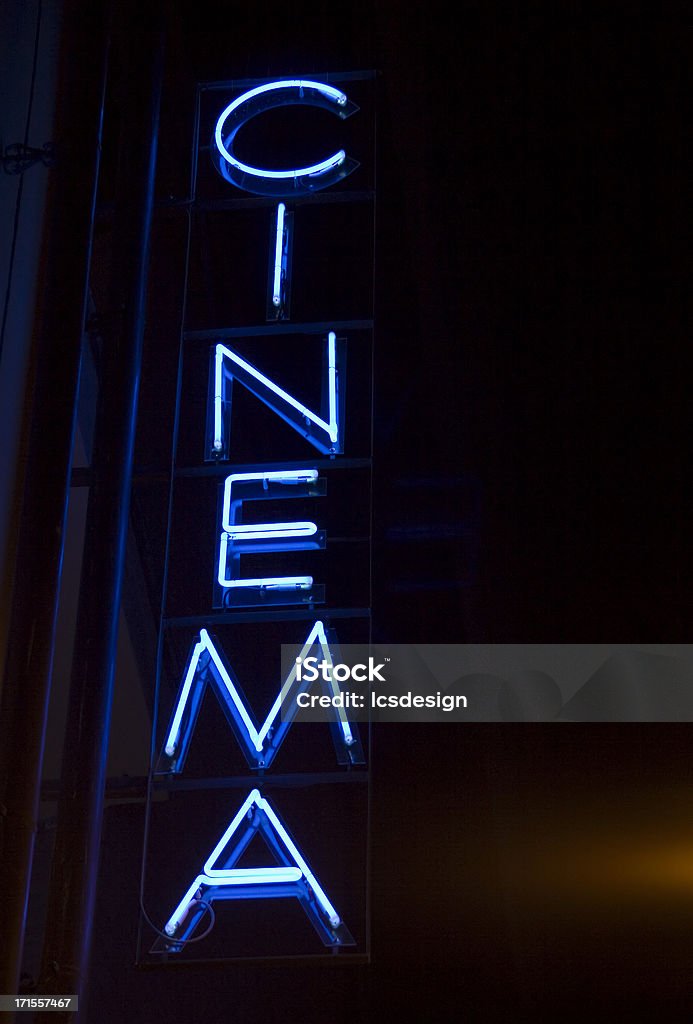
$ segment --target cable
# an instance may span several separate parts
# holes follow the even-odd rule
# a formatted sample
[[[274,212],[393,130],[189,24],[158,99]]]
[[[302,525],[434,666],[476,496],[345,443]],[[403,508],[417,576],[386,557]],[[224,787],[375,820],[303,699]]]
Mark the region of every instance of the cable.
[[[202,907],[210,913],[210,922],[208,926],[200,935],[193,938],[183,939],[175,939],[169,934],[159,929],[153,922],[145,910],[140,898],[140,910],[143,917],[146,922],[155,933],[172,944],[183,946],[195,943],[203,940],[210,934],[214,927],[216,920],[216,916],[211,903],[201,899],[195,902],[195,909]]]
[[[0,334],[0,363],[1,363],[8,317],[12,283],[14,270],[17,240],[24,180],[24,172],[21,172],[16,196],[13,227],[8,268],[8,272]],[[38,0],[34,44],[31,78],[24,136],[24,148],[28,147],[31,119],[34,99],[42,16],[43,0]]]

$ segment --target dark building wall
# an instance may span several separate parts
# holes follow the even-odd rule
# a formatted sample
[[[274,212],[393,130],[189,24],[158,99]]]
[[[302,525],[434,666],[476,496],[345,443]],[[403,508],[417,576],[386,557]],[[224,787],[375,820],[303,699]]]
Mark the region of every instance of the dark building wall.
[[[10,603],[16,528],[23,471],[20,449],[24,419],[28,402],[27,385],[30,340],[33,328],[41,250],[43,242],[43,223],[48,169],[40,163],[25,175],[3,173],[0,195],[0,218],[2,242],[0,257],[1,332],[0,337],[0,409],[2,413],[3,444],[0,449],[0,627],[0,655],[4,655]],[[0,92],[4,98],[0,123],[0,145],[2,151],[28,138],[28,145],[40,148],[54,137],[53,114],[60,28],[60,4],[46,1],[31,4],[7,3],[2,6],[0,37],[2,51]]]

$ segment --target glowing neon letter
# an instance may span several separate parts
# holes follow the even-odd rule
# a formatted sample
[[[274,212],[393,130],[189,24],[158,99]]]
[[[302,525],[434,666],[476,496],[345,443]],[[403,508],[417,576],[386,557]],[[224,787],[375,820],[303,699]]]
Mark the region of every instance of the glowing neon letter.
[[[352,945],[353,939],[287,830],[269,803],[257,789],[253,789],[233,818],[166,924],[164,930],[175,941],[167,947],[169,952],[178,952],[185,940],[190,937],[205,911],[204,907],[217,900],[272,898],[291,896],[298,898],[325,946]],[[256,834],[262,835],[278,863],[273,867],[235,868],[236,864]]]
[[[229,385],[233,380],[237,380],[305,438],[323,454],[336,454],[343,450],[342,445],[339,409],[339,372],[337,346],[335,332],[329,331],[326,342],[326,376],[323,401],[322,415],[316,414],[233,350],[220,343],[216,345],[215,351],[213,411],[213,440],[212,455],[217,458],[226,457],[225,436],[228,432],[228,416],[223,415],[230,405]]]
[[[298,680],[296,662],[292,667],[261,727],[257,727],[247,707],[233,670],[226,664],[206,630],[202,628],[199,641],[193,647],[164,742],[164,750],[159,762],[159,771],[177,774],[183,770],[197,718],[207,684],[213,685],[229,723],[252,769],[265,768],[271,764],[296,714],[298,695],[309,688],[309,682]],[[338,760],[342,763],[363,764],[363,755],[357,733],[348,720],[344,708],[334,708],[336,728],[332,729]],[[332,655],[322,621],[317,621],[309,633],[300,655],[303,661],[314,646],[318,645],[322,658],[332,666]],[[334,696],[341,692],[338,684],[332,678],[326,686],[324,690]]]
[[[284,551],[313,549],[324,546],[324,534],[318,535],[316,523],[308,521],[249,524],[239,524],[244,501],[305,496],[318,479],[318,472],[314,469],[303,469],[231,474],[225,481],[217,578],[219,585],[225,589],[248,588],[266,590],[309,590],[314,582],[311,576],[240,578],[240,556],[244,553],[266,553]],[[237,493],[240,486],[244,493],[242,497],[232,497],[234,485]],[[286,485],[292,485],[292,493],[278,493],[286,490]],[[229,559],[233,567],[231,575],[227,574]]]
[[[318,82],[294,79],[272,82],[253,88],[234,99],[220,114],[214,132],[214,144],[215,164],[224,178],[239,188],[262,195],[304,195],[324,188],[347,176],[358,166],[358,162],[347,156],[344,150],[339,150],[323,160],[311,165],[281,170],[262,169],[242,162],[233,153],[233,143],[238,132],[252,117],[273,108],[291,105],[307,105],[326,109],[345,119],[359,109],[339,89]]]
[[[286,272],[286,267],[284,255],[284,228],[286,208],[284,203],[279,203],[277,211],[276,234],[273,273],[272,302],[275,307],[279,308],[282,304],[282,274]]]

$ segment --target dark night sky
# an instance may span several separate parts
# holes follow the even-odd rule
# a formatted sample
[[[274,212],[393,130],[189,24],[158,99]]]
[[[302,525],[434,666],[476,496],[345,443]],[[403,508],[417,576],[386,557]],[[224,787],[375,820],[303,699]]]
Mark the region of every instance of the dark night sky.
[[[184,186],[174,171],[190,143],[185,107],[193,81],[374,67],[378,72],[378,202],[376,264],[375,632],[390,642],[684,642],[688,636],[690,559],[686,414],[690,356],[681,342],[682,276],[676,250],[681,239],[683,48],[670,16],[630,6],[621,18],[581,5],[461,3],[449,9],[440,4],[263,7],[233,4],[211,14],[199,3],[181,5],[171,27],[162,127],[160,189],[175,196]],[[658,1018],[675,1020],[689,1002],[691,879],[656,867],[659,846],[693,852],[685,795],[691,780],[689,726],[380,726],[375,733],[372,842],[373,964],[368,968],[269,967],[135,972],[131,965],[136,920],[120,928],[121,890],[105,885],[94,960],[93,999],[118,1004],[134,1020],[143,1005],[158,1006],[169,1020],[317,1021],[553,1019],[619,1020],[630,1005],[665,1008]],[[105,824],[104,869],[125,864],[136,889],[141,808],[111,807]],[[434,556],[430,547],[407,550],[408,576],[391,532],[413,520],[467,527]],[[661,884],[617,882],[623,850],[634,851]],[[429,482],[414,489],[414,511],[406,512],[401,494],[414,480]],[[424,592],[405,584],[426,578],[437,584]]]

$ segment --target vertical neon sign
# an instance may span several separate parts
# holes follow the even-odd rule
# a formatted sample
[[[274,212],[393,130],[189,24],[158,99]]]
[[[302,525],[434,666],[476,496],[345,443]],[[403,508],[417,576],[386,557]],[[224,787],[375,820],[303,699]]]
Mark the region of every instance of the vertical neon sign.
[[[340,205],[352,198],[342,183],[361,165],[344,147],[318,160],[284,167],[259,166],[240,154],[239,132],[258,115],[286,106],[321,107],[344,121],[359,109],[346,92],[332,84],[303,79],[281,79],[241,90],[232,86],[217,110],[210,149],[213,165],[233,194],[250,192],[269,214],[264,314],[266,324],[184,332],[184,341],[208,340],[210,355],[204,454],[209,469],[189,470],[189,475],[218,479],[217,526],[209,531],[211,601],[192,616],[198,631],[188,629],[188,657],[181,667],[175,694],[162,698],[155,731],[154,790],[184,784],[223,791],[227,781],[223,771],[211,780],[188,779],[191,757],[205,732],[205,707],[221,711],[226,727],[219,755],[227,757],[229,745],[241,751],[250,774],[227,782],[241,794],[225,797],[217,825],[205,823],[205,838],[196,833],[198,853],[185,857],[160,902],[164,906],[152,955],[187,954],[192,942],[208,942],[219,910],[228,924],[237,901],[277,901],[275,915],[280,914],[285,897],[295,897],[324,949],[366,951],[363,919],[355,934],[343,908],[344,884],[334,895],[334,859],[324,834],[312,849],[303,834],[316,809],[305,781],[314,778],[328,788],[345,769],[353,782],[367,779],[366,756],[359,732],[343,708],[335,707],[329,727],[334,747],[330,771],[305,775],[311,757],[289,776],[279,773],[298,698],[306,688],[294,669],[274,683],[274,696],[263,720],[256,717],[255,683],[247,668],[269,643],[254,634],[254,649],[244,637],[246,624],[259,624],[275,637],[278,623],[304,659],[312,653],[329,662],[338,661],[336,624],[368,618],[368,608],[332,606],[332,592],[353,574],[352,559],[346,555],[347,576],[332,569],[347,517],[329,492],[338,477],[350,498],[369,522],[369,511],[370,451],[356,458],[345,445],[358,408],[370,408],[367,382],[354,375],[354,394],[347,395],[347,349],[373,332],[370,319],[292,321],[292,291],[306,295],[301,263],[295,263],[294,237],[300,237],[304,212],[322,200],[329,205],[337,188]],[[277,456],[290,436],[296,457],[282,462],[253,450],[252,437],[265,443],[276,422],[290,428],[277,436]],[[226,950],[221,937],[213,956],[246,955],[243,941]],[[344,785],[328,791],[335,820],[348,816],[338,808]],[[263,408],[265,428],[257,435],[252,417]],[[192,618],[166,615],[165,628]],[[283,948],[281,954],[306,950],[304,935],[296,948]],[[292,794],[290,818],[286,816],[283,793]],[[329,696],[339,694],[339,683],[325,684]],[[199,516],[209,523],[209,497]],[[349,639],[367,640],[359,626]],[[282,339],[278,361],[270,345]],[[189,386],[183,368],[182,404]],[[371,74],[357,74],[344,79],[369,80]],[[172,842],[168,865],[181,844]],[[239,461],[236,442],[239,436],[244,447]],[[239,655],[247,670],[235,671]]]

